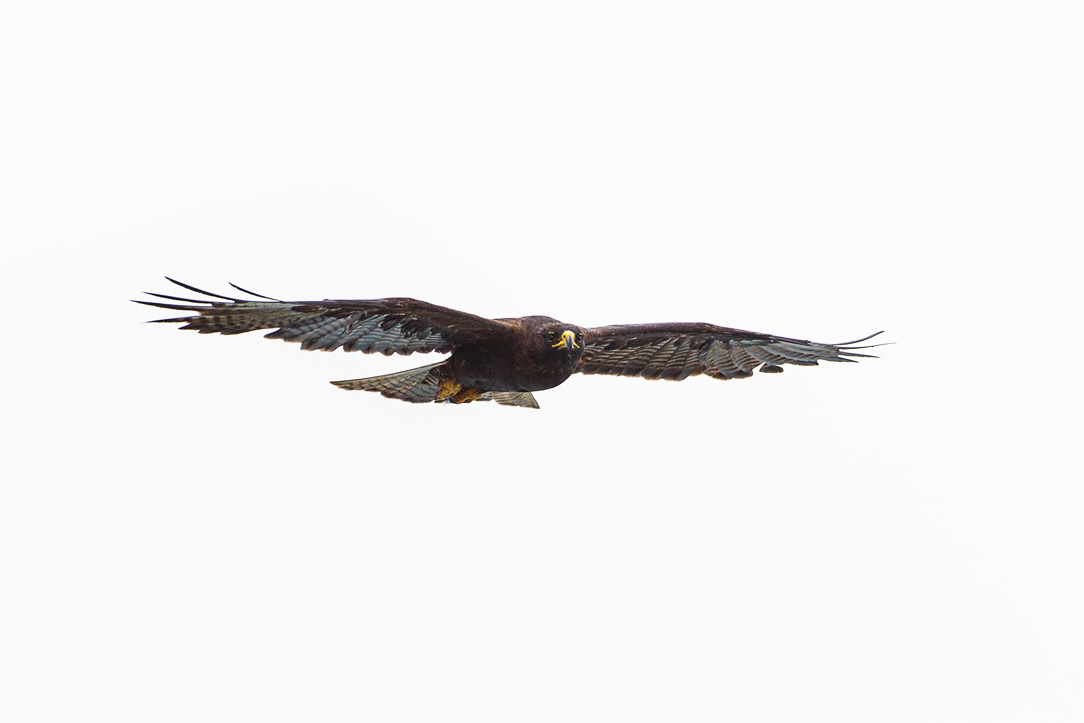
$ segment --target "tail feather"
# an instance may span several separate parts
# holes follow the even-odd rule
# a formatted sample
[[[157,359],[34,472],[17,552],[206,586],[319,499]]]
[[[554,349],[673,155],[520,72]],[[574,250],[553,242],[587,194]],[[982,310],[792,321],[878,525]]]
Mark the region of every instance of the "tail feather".
[[[501,405],[512,406],[517,406],[536,409],[540,408],[535,398],[531,392],[488,392],[478,399],[478,401],[486,401],[491,400],[496,402]]]
[[[440,388],[440,383],[444,378],[441,368],[448,362],[444,361],[431,365],[380,376],[330,382],[335,386],[348,390],[360,390],[378,392],[386,397],[413,403],[423,403],[436,402]],[[526,407],[536,409],[540,407],[531,392],[486,392],[475,401],[494,401],[501,405]]]
[[[431,365],[380,376],[331,382],[334,386],[349,390],[361,390],[378,392],[386,397],[414,403],[424,403],[436,401],[441,379],[438,369],[447,362],[440,362]]]

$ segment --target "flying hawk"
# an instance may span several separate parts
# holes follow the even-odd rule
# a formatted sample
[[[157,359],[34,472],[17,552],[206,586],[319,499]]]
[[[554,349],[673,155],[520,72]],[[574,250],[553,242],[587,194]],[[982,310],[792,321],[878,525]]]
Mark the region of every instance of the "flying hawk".
[[[544,316],[489,319],[410,298],[359,300],[283,301],[231,286],[254,299],[240,299],[208,292],[165,277],[172,283],[210,299],[192,299],[147,292],[151,296],[183,304],[141,300],[136,303],[198,315],[154,320],[158,323],[179,323],[200,333],[236,334],[271,328],[266,337],[300,343],[303,350],[344,351],[406,355],[418,352],[451,353],[448,358],[434,364],[382,376],[330,382],[341,389],[375,391],[384,396],[413,403],[491,401],[505,405],[539,408],[532,392],[557,387],[575,373],[613,375],[672,380],[703,374],[716,379],[747,378],[756,370],[767,373],[783,372],[782,364],[813,366],[819,361],[848,362],[873,355],[857,352],[877,345],[858,346],[882,332],[841,344],[824,344],[701,323],[651,323],[585,328]]]

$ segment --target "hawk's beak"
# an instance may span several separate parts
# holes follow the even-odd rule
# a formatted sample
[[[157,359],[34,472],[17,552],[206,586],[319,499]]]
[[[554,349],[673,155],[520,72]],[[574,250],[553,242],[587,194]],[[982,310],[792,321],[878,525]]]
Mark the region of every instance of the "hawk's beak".
[[[551,346],[557,348],[573,349],[579,347],[575,340],[575,334],[572,330],[567,330],[562,333],[561,340]]]

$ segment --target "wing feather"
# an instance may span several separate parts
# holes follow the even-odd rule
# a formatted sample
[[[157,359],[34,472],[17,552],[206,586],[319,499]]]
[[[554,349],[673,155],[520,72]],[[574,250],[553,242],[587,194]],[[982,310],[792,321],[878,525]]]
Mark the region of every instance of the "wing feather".
[[[817,365],[819,361],[852,362],[858,358],[873,356],[857,351],[879,345],[861,345],[881,332],[854,341],[837,344],[826,344],[700,323],[665,323],[653,324],[617,325],[587,329],[585,350],[576,372],[586,374],[602,374],[639,377],[650,379],[682,380],[690,376],[704,374],[717,379],[748,378],[757,370],[767,373],[779,373],[786,364],[806,366]]]
[[[208,292],[167,277],[169,281],[189,291],[210,298],[194,299],[147,292],[149,296],[180,303],[167,303],[155,300],[136,300],[140,304],[177,311],[195,312],[195,315],[155,320],[156,323],[178,323],[184,329],[229,335],[259,330],[272,330],[265,337],[301,344],[301,349],[331,351],[339,348],[367,353],[408,354],[419,352],[450,352],[458,346],[483,341],[507,330],[508,323],[489,319],[406,297],[368,300],[283,301],[251,292],[231,283],[238,290],[257,299],[249,300]]]
[[[638,376],[651,374],[648,368],[655,357],[663,353],[664,344],[660,344],[656,346],[650,346],[646,345],[635,347],[628,356],[628,360],[620,373],[626,376]]]
[[[360,351],[361,340],[380,323],[381,316],[365,319],[355,320],[351,329],[341,336],[329,350],[341,347],[347,352],[356,351]]]
[[[752,373],[760,364],[746,349],[739,345],[731,344],[729,347],[730,356],[733,361],[735,366],[743,372]]]

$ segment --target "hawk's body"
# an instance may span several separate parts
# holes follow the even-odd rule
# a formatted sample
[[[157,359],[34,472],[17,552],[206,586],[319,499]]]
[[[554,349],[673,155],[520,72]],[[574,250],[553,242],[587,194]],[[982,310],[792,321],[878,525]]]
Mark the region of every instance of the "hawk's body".
[[[507,330],[482,341],[461,346],[454,350],[448,362],[449,375],[465,387],[504,392],[519,391],[538,391],[552,388],[566,381],[575,371],[584,349],[582,343],[584,329],[543,316],[496,320],[507,326]],[[575,346],[554,347],[565,331],[571,331],[578,342]],[[555,335],[552,340],[547,338],[547,329]]]
[[[782,372],[781,364],[815,365],[820,361],[855,361],[863,339],[841,344],[823,344],[700,323],[642,324],[584,328],[543,316],[489,319],[408,298],[367,300],[281,301],[242,290],[258,299],[246,300],[212,294],[169,279],[188,290],[219,300],[197,300],[157,294],[150,295],[184,303],[138,302],[162,308],[195,312],[199,315],[157,320],[185,324],[182,328],[207,333],[235,334],[264,329],[275,330],[265,336],[300,343],[302,349],[331,351],[339,349],[389,355],[422,352],[451,353],[447,360],[415,369],[377,377],[331,382],[340,388],[369,390],[409,402],[461,402],[494,400],[501,404],[538,408],[532,392],[557,387],[574,373],[637,376],[649,379],[681,380],[700,373],[719,379],[747,378],[755,371]]]

